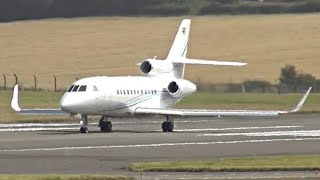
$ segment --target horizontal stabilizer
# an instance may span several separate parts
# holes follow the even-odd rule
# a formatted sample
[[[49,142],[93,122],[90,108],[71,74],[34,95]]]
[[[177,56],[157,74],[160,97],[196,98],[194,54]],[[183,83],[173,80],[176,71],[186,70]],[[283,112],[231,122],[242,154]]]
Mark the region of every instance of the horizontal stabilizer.
[[[68,114],[60,109],[54,109],[50,108],[46,109],[39,108],[29,109],[24,109],[20,108],[19,103],[19,86],[17,83],[14,87],[14,89],[11,104],[12,109],[20,114],[25,115],[66,115]]]
[[[191,64],[208,65],[227,66],[243,66],[247,64],[248,63],[238,62],[223,61],[213,60],[209,60],[193,59],[183,58],[178,58],[172,61],[174,63]]]

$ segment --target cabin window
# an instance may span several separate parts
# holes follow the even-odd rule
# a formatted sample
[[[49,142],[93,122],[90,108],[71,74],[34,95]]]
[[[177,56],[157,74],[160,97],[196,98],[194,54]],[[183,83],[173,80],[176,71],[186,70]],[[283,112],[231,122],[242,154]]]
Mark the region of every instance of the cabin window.
[[[143,95],[143,90],[141,90],[141,95]]]
[[[134,90],[134,94],[136,94],[136,90]]]
[[[99,91],[98,90],[97,86],[93,86],[93,90],[95,91]]]
[[[81,87],[80,85],[79,92],[81,91],[83,91],[81,92],[86,91],[86,85],[82,85]]]
[[[133,91],[131,90],[130,89],[130,93],[133,94]]]
[[[77,91],[79,87],[79,85],[78,85],[74,86],[74,88],[72,90],[72,92],[77,92]]]
[[[117,90],[117,95],[119,95],[119,90]]]
[[[122,90],[119,90],[119,94],[121,95],[122,94]]]
[[[123,91],[124,95],[126,95],[126,91],[124,89]]]
[[[73,90],[74,85],[73,85],[71,86],[70,86],[68,90],[67,91],[67,92],[71,92],[72,88]]]
[[[127,92],[128,96],[130,93],[128,89]]]

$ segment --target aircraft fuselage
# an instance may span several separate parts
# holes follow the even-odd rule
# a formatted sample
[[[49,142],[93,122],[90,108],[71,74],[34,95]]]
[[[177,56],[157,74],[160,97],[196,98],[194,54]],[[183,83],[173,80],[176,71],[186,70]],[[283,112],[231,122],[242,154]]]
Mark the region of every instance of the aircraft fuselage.
[[[166,108],[171,107],[184,97],[189,95],[196,91],[196,85],[189,81],[183,79],[179,79],[150,77],[131,77],[133,76],[113,77],[102,76],[100,77],[92,77],[79,80],[73,83],[61,99],[60,106],[63,111],[73,114],[77,113],[91,115],[106,115],[110,117],[123,117],[123,115],[129,116],[133,115],[135,110],[137,107],[156,108]],[[177,92],[173,93],[169,93],[168,86],[172,82],[179,84]]]

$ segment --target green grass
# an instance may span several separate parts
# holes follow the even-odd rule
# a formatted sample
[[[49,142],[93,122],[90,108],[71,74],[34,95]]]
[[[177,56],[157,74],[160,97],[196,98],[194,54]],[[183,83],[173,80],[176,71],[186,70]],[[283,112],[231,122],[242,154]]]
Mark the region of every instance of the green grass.
[[[42,180],[131,180],[134,178],[131,178],[123,176],[113,176],[95,175],[0,175],[0,180]]]
[[[200,161],[176,161],[154,162],[148,162],[134,163],[129,166],[129,170],[139,172],[163,171],[178,172],[207,172],[242,171],[291,171],[320,170],[320,155],[302,155],[300,156],[285,156],[263,157],[256,157],[234,158],[216,159],[212,160]]]
[[[176,108],[195,108],[218,109],[250,109],[273,110],[289,110],[295,106],[301,98],[302,94],[284,94],[280,95],[276,94],[242,93],[220,93],[202,92],[198,92],[185,98],[177,104]],[[1,112],[0,122],[25,122],[54,121],[59,121],[70,120],[69,116],[24,116],[18,115],[11,110],[10,104],[12,93],[11,91],[0,91],[0,114]],[[20,98],[20,106],[26,108],[32,108],[36,107],[45,108],[51,107],[52,108],[58,108],[60,99],[64,93],[60,92],[43,92],[21,91]],[[308,98],[301,112],[320,112],[320,94],[314,93]]]
[[[267,94],[255,93],[220,93],[202,92],[198,92],[190,96],[185,98],[176,106],[183,108],[198,108],[227,109],[271,109],[288,110],[296,105],[299,101],[303,94],[283,94],[279,95],[266,93]],[[318,112],[320,109],[320,94],[310,94],[302,110],[304,112]]]

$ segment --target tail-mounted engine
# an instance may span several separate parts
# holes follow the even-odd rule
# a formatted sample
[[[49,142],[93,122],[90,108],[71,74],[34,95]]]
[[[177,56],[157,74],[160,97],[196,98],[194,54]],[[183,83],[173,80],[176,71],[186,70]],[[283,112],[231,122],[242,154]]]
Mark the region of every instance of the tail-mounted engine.
[[[157,75],[169,73],[173,71],[173,66],[171,62],[160,60],[152,59],[148,59],[146,60],[140,64],[140,69],[143,74],[149,76],[155,76]]]
[[[196,85],[192,83],[189,81],[181,79],[177,79],[175,80],[170,82],[167,87],[167,90],[171,96],[176,97],[183,97],[192,93],[196,91]]]

